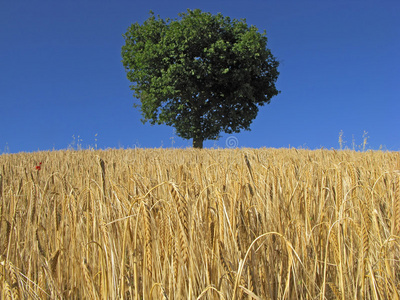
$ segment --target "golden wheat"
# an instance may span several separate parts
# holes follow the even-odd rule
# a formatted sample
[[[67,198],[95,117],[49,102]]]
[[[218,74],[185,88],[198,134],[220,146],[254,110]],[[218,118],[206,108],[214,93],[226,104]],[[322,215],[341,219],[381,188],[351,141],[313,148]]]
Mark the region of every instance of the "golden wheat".
[[[0,155],[0,285],[2,298],[9,299],[218,299],[400,299],[400,176],[394,168],[400,165],[398,152],[370,152],[282,149],[200,150],[158,149],[110,150],[104,151],[61,151]],[[40,171],[34,167],[42,161]]]

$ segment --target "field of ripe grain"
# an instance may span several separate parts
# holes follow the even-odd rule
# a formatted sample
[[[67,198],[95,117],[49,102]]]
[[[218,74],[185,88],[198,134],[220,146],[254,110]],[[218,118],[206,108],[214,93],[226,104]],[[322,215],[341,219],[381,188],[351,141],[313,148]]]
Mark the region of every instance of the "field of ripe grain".
[[[62,151],[0,155],[0,279],[1,299],[400,299],[400,155],[396,152],[369,152],[281,149],[200,150],[136,149],[131,150],[83,151]]]

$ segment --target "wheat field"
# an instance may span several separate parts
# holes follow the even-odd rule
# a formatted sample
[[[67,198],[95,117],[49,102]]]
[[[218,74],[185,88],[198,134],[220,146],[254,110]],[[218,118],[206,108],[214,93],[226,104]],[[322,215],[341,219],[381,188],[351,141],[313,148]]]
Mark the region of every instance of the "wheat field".
[[[398,152],[277,149],[147,149],[60,151],[0,155],[0,277],[1,299],[400,299],[400,156]]]

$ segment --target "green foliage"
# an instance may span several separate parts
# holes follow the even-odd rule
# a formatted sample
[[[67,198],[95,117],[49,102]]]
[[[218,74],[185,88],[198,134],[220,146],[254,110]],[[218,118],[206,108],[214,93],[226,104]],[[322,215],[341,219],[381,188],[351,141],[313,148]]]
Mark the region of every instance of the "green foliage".
[[[201,147],[204,139],[217,139],[222,131],[228,133],[238,132],[242,129],[249,130],[250,124],[258,114],[258,107],[270,102],[271,98],[279,93],[275,86],[279,72],[277,71],[278,63],[267,47],[266,33],[260,33],[255,26],[248,26],[245,20],[231,19],[220,14],[214,15],[197,10],[179,14],[180,19],[168,19],[164,20],[150,12],[150,17],[141,25],[137,23],[130,26],[124,36],[125,44],[122,48],[122,56],[128,79],[133,83],[131,87],[134,97],[139,98],[144,123],[148,121],[152,124],[165,124],[175,127],[177,135],[185,139],[195,139],[197,147]]]

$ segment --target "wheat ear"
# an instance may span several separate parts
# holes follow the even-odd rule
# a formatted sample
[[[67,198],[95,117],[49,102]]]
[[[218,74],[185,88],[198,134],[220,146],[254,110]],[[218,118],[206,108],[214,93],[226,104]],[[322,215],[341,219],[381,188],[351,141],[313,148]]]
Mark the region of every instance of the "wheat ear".
[[[223,198],[219,191],[216,192],[217,198],[218,211],[219,229],[219,239],[222,240],[224,239],[224,203]]]
[[[336,299],[342,299],[342,294],[337,287],[335,283],[331,282],[328,283],[331,289],[335,295]]]
[[[43,248],[41,244],[38,232],[38,228],[36,231],[36,238],[37,240],[39,253],[44,257],[46,257],[46,253]]]
[[[9,241],[11,233],[11,223],[6,220],[5,219],[6,225],[6,234],[5,239],[4,252],[8,252]]]
[[[52,276],[55,278],[57,277],[57,268],[58,260],[60,253],[60,249],[58,249],[53,255],[51,259],[50,260],[50,268]]]
[[[338,172],[337,179],[337,197],[336,202],[337,212],[339,215],[339,211],[342,204],[343,198],[343,184],[342,173],[340,169],[338,169],[337,172]]]
[[[2,295],[6,300],[11,299],[9,300],[13,299],[13,297],[11,289],[8,283],[4,279],[3,284],[3,295]]]
[[[86,287],[91,299],[97,299],[98,297],[97,292],[95,288],[94,283],[91,276],[90,272],[89,267],[86,262],[86,259],[84,259],[81,264],[83,271],[85,283],[85,287]]]
[[[171,194],[177,205],[177,208],[180,221],[177,222],[178,229],[179,235],[179,249],[180,247],[183,263],[186,265],[188,261],[188,239],[189,241],[188,232],[189,225],[188,218],[188,211],[187,202],[185,198],[181,194],[177,186],[173,183],[171,183],[172,188],[171,189]]]
[[[18,278],[18,274],[13,264],[9,261],[6,264],[6,268],[8,272],[10,280],[11,280],[11,287],[12,299],[20,299],[19,287]]]
[[[41,299],[44,299],[46,291],[45,292],[46,286],[45,275],[43,269],[44,268],[43,265],[39,273],[38,278],[38,294]]]
[[[394,207],[394,216],[395,230],[394,234],[398,236],[400,235],[400,172],[396,177],[395,183],[396,187],[395,188]]]
[[[219,241],[219,249],[220,261],[223,267],[223,268],[228,275],[229,280],[233,283],[232,271],[228,264],[227,263],[224,256],[223,252],[224,246],[222,241]]]

